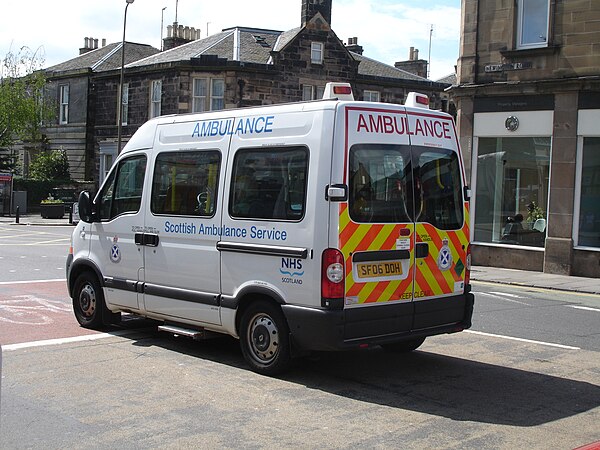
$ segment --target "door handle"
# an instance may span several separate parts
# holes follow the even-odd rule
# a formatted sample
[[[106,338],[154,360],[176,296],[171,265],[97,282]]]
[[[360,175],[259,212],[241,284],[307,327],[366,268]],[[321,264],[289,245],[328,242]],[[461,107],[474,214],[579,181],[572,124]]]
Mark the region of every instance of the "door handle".
[[[420,243],[416,243],[415,252],[415,257],[418,258],[424,258],[428,256],[429,254],[429,244],[426,242],[418,242]]]
[[[157,247],[159,243],[159,236],[156,234],[136,233],[134,236],[134,240],[136,245],[141,245],[146,246]]]

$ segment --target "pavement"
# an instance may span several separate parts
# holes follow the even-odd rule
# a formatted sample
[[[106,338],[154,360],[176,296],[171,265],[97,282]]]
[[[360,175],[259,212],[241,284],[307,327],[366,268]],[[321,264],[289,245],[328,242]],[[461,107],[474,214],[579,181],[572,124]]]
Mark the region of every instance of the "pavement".
[[[481,266],[472,266],[471,273],[471,280],[476,281],[541,288],[554,290],[576,292],[600,295],[600,278],[591,278],[551,274],[540,272]],[[63,219],[44,219],[38,214],[25,214],[20,216],[18,225],[14,215],[10,216],[0,216],[0,224],[12,224],[16,226],[74,226],[69,223],[69,217],[67,213]]]

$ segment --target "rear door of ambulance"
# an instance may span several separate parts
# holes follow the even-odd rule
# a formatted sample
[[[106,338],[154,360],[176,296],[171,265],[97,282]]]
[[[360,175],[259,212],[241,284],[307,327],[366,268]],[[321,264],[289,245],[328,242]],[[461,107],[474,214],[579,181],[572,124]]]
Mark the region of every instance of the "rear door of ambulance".
[[[415,330],[462,322],[465,314],[467,261],[469,241],[469,230],[468,203],[464,197],[465,178],[454,124],[450,116],[426,109],[416,108],[407,108],[409,136],[411,141],[413,174],[415,186],[416,254],[414,295],[415,317],[413,326]]]
[[[413,181],[410,139],[407,131],[408,121],[404,106],[398,106],[351,103],[341,103],[337,115],[334,149],[344,149],[333,153],[331,184],[347,185],[348,201],[330,202],[330,224],[337,224],[330,228],[330,245],[340,249],[345,260],[346,282],[344,305],[346,321],[344,340],[351,340],[366,336],[374,336],[406,332],[412,330],[414,310],[413,299],[416,249],[413,197]]]

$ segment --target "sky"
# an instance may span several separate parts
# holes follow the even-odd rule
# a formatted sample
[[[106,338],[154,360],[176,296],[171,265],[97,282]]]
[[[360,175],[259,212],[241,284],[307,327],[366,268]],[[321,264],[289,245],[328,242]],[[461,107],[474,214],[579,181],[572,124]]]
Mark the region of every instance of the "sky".
[[[397,61],[408,60],[410,46],[419,49],[419,58],[431,61],[429,79],[437,80],[452,73],[458,57],[460,32],[460,0],[333,0],[331,25],[338,38],[347,43],[349,37],[357,37],[359,45],[364,47],[364,56],[392,65]],[[4,59],[8,52],[17,53],[23,48],[43,61],[40,67],[48,67],[78,56],[85,37],[97,38],[100,46],[104,37],[108,43],[121,42],[126,0],[3,0],[0,12],[0,59]],[[301,14],[301,0],[261,0],[257,2],[245,0],[135,0],[128,8],[126,35],[126,41],[148,44],[160,49],[161,17],[164,23],[163,37],[167,37],[166,26],[174,22],[176,13],[178,24],[201,29],[201,37],[219,32],[223,29],[238,26],[285,31],[300,26]]]

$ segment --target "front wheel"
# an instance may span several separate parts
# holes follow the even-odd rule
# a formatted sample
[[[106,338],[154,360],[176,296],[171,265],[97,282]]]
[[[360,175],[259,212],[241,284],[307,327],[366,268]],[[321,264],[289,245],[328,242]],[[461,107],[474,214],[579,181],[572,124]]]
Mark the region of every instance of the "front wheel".
[[[104,326],[103,317],[103,312],[106,307],[104,301],[103,293],[99,283],[94,275],[88,272],[83,272],[76,280],[73,291],[73,308],[76,319],[82,327],[93,329],[100,329]]]
[[[291,360],[289,329],[280,307],[265,301],[258,301],[249,307],[243,314],[241,322],[240,339],[241,350],[245,359],[254,371],[261,374],[271,376],[282,373],[289,367]]]
[[[424,336],[423,338],[419,338],[410,340],[397,342],[389,344],[385,344],[381,345],[386,351],[397,353],[406,353],[411,352],[415,350],[422,345],[425,340]]]

